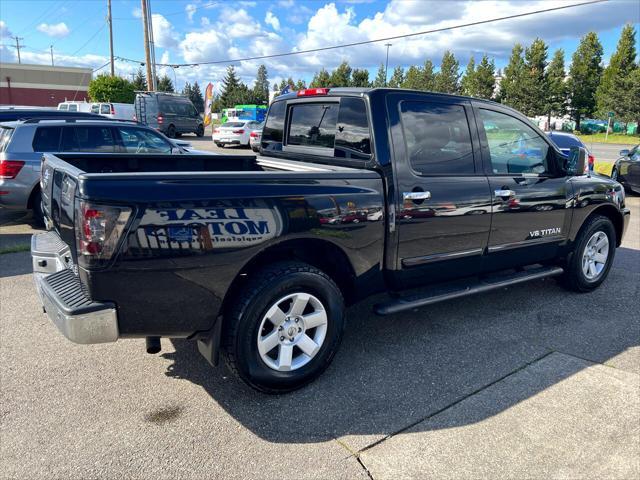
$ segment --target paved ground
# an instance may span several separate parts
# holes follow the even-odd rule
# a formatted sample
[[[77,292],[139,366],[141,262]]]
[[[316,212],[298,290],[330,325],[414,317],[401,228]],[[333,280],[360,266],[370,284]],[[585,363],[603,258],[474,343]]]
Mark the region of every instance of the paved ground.
[[[376,297],[349,309],[346,337],[333,364],[319,380],[303,390],[284,396],[264,396],[247,388],[223,367],[211,369],[190,342],[163,340],[163,353],[153,356],[145,354],[143,340],[128,340],[106,345],[79,346],[65,340],[41,311],[32,283],[28,252],[0,254],[0,478],[175,478],[490,478],[639,478],[640,472],[640,314],[636,305],[640,292],[640,196],[628,197],[633,222],[607,281],[598,291],[582,295],[567,293],[550,279],[387,317],[376,317],[370,313]],[[0,219],[0,250],[9,238],[27,239],[30,229],[18,215]]]

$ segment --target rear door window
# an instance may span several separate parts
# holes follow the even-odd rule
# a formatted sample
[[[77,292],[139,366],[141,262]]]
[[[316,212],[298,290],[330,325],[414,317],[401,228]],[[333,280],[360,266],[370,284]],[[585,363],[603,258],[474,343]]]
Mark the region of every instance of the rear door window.
[[[443,104],[415,101],[406,101],[401,103],[401,121],[408,159],[413,170],[422,175],[461,175],[474,174],[475,170],[470,130],[464,106],[452,104]]]
[[[111,106],[108,104],[102,104],[100,107],[100,113],[103,114],[110,114],[111,112]]]
[[[38,127],[35,132],[32,144],[33,150],[35,152],[57,152],[60,148],[60,136],[62,127]]]
[[[89,152],[112,153],[117,152],[117,147],[111,127],[87,126],[71,126],[63,128],[62,145],[62,151],[67,152]]]
[[[79,111],[78,110],[78,105],[76,104],[69,104],[68,107],[68,111],[75,112]]]
[[[91,107],[91,113],[98,114],[100,109],[100,105],[98,104],[93,104]]]
[[[336,132],[339,103],[318,102],[304,104],[294,104],[290,106],[290,116],[289,127],[287,137],[287,147],[305,147],[305,149],[313,149],[308,152],[333,156]]]

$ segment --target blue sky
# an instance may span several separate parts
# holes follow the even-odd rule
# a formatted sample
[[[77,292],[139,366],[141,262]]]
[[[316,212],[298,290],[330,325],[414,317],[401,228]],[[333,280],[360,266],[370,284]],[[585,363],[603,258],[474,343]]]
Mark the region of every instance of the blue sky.
[[[562,5],[580,3],[585,0],[508,0],[467,1],[383,0],[317,1],[287,0],[222,1],[199,0],[179,1],[151,0],[158,63],[194,63],[284,52],[373,39],[516,14]],[[485,53],[494,58],[498,67],[504,67],[514,42],[528,44],[538,35],[550,45],[550,56],[557,47],[565,49],[567,65],[582,35],[591,30],[597,32],[604,47],[605,64],[614,50],[622,27],[626,23],[640,24],[640,2],[636,0],[611,0],[606,2],[485,25],[392,41],[389,66],[421,64],[428,58],[438,66],[444,50],[450,49],[461,62],[461,72],[472,54],[477,58]],[[12,35],[23,37],[21,56],[24,63],[50,64],[49,46],[53,45],[55,64],[62,65],[100,67],[108,61],[108,30],[105,24],[107,0],[0,0],[0,60],[4,62],[17,61]],[[287,76],[309,80],[322,66],[330,70],[345,59],[354,67],[370,69],[372,79],[377,67],[385,59],[385,46],[381,43],[261,61],[241,62],[234,64],[244,80],[251,83],[260,62],[267,65],[271,84]],[[144,59],[139,0],[112,0],[115,55],[134,59]],[[176,70],[179,88],[186,81],[220,84],[226,65],[203,66],[193,68],[182,67]],[[137,70],[139,64],[117,61],[116,72],[127,76]],[[166,72],[173,78],[173,70],[166,68]]]

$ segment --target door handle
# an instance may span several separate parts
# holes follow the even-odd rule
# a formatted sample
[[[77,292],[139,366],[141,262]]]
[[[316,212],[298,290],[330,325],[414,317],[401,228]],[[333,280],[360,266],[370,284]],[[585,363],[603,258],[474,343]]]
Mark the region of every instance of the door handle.
[[[419,200],[423,200],[430,199],[432,194],[428,191],[413,191],[411,192],[403,192],[403,199],[406,200],[413,200],[411,201]]]
[[[512,190],[506,189],[507,190],[502,189],[498,189],[494,192],[496,197],[508,197],[515,196],[516,192]]]

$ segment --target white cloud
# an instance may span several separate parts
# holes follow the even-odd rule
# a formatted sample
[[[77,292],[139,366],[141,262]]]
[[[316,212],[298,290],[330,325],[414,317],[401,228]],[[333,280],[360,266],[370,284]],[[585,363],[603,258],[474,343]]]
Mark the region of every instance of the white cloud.
[[[184,60],[189,63],[193,63],[209,61],[215,58],[225,58],[230,45],[229,39],[225,33],[217,28],[213,28],[202,32],[190,32],[186,34],[184,39],[180,43],[179,47]]]
[[[1,20],[0,21],[0,38],[11,37],[12,33],[9,29],[5,21]]]
[[[155,45],[162,48],[176,48],[179,44],[180,40],[180,36],[175,30],[172,24],[161,14],[152,14],[153,34]]]
[[[134,8],[131,13],[134,18],[138,18],[141,19],[142,17],[142,10],[138,7],[136,8]]]
[[[206,27],[210,25],[211,22],[210,21],[208,17],[202,17],[200,22],[202,27]]]
[[[265,23],[271,26],[276,31],[280,30],[280,22],[278,18],[270,11],[269,10],[266,14],[265,19]]]
[[[191,22],[193,21],[193,17],[198,7],[194,4],[187,4],[185,8],[186,14],[187,12],[188,21]]]
[[[64,22],[61,22],[57,24],[50,24],[42,23],[36,27],[37,30],[51,37],[60,38],[67,36],[71,32],[67,26]]]

